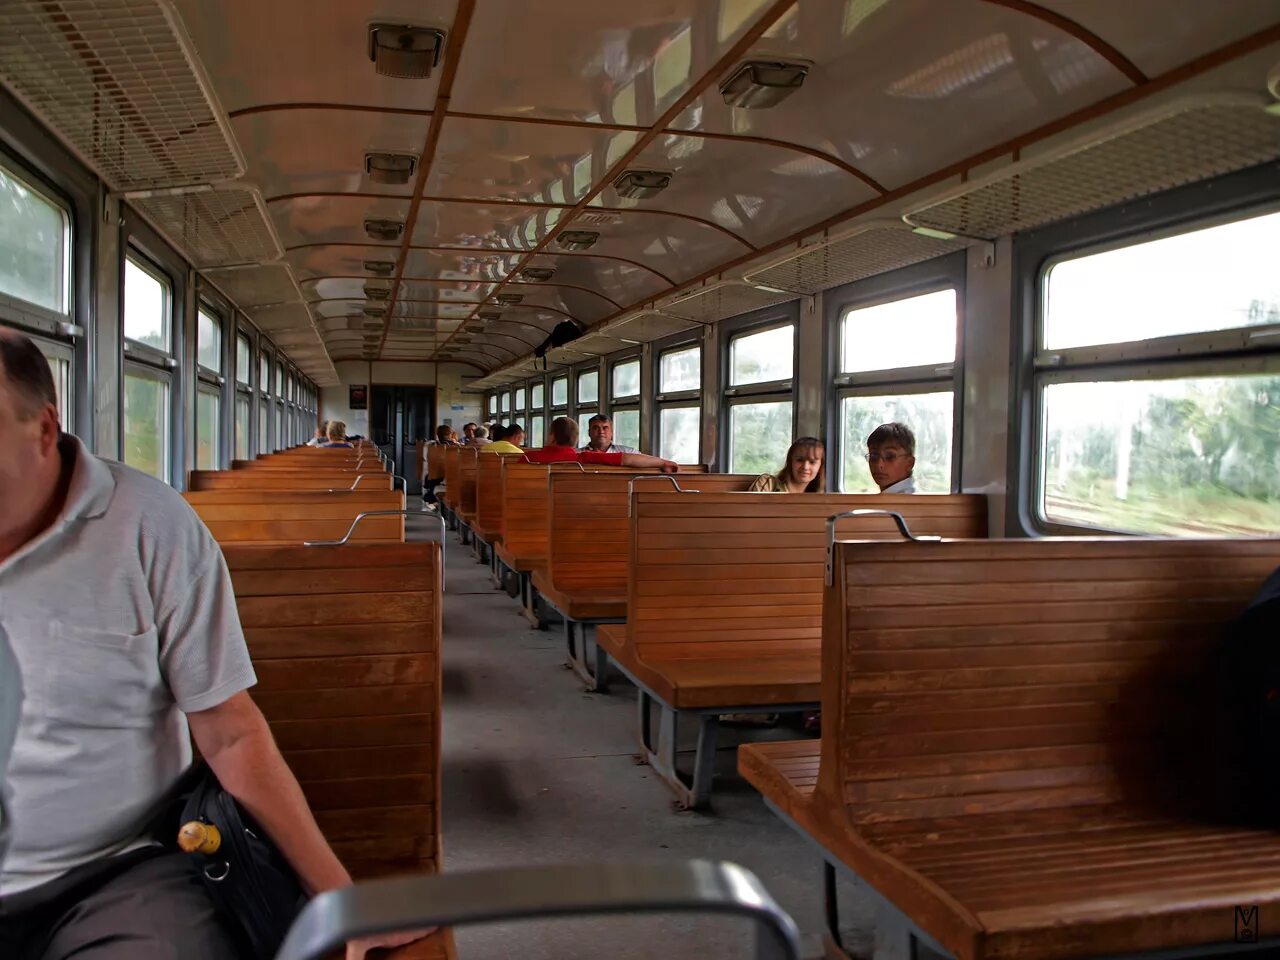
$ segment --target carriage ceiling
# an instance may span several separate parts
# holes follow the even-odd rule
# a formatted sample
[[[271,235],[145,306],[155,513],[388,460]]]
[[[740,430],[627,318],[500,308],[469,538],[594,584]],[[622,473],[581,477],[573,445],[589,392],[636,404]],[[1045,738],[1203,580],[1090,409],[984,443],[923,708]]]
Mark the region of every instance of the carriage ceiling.
[[[575,362],[1163,187],[1280,157],[1280,124],[1266,76],[1280,61],[1280,0],[536,0],[175,0],[173,7],[150,0],[9,0],[0,11],[0,77],[321,382],[334,382],[333,362],[348,359],[455,360],[485,373],[481,386],[517,379],[532,369],[531,351],[563,317],[575,318],[590,330],[552,362]],[[102,117],[84,118],[84,102],[113,101],[127,141],[131,76],[135,85],[190,85],[173,137],[139,135],[140,148],[164,155],[153,178],[134,181],[101,144]],[[379,77],[369,57],[370,24],[436,27],[446,35],[440,62],[426,80]],[[745,60],[806,61],[804,85],[768,110],[727,107],[718,85]],[[627,169],[669,172],[671,185],[651,199],[624,199],[611,185]],[[375,183],[363,167],[370,152],[412,155],[417,169],[405,184]],[[111,95],[60,104],[50,76],[69,92],[85,81]],[[556,239],[565,229],[599,233],[587,250],[564,249]],[[400,237],[370,237],[367,220],[404,224]],[[176,109],[158,96],[155,115]],[[168,197],[129,193],[167,188]]]

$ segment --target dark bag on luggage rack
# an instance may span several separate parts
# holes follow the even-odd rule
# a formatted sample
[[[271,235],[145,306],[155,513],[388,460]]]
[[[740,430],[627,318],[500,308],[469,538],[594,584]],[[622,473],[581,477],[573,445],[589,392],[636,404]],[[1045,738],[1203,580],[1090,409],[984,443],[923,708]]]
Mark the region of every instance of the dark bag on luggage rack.
[[[176,845],[189,857],[224,925],[239,943],[246,956],[259,960],[272,960],[291,924],[308,900],[293,869],[255,821],[220,784],[212,770],[201,761],[185,773],[174,790],[161,822],[160,839],[168,846]]]

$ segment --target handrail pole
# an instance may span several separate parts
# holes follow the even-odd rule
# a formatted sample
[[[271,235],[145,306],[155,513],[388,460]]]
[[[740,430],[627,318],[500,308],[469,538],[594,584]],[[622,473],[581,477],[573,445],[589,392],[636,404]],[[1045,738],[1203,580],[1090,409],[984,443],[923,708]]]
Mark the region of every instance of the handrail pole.
[[[834,557],[835,531],[837,520],[858,516],[887,516],[893,519],[902,537],[910,542],[934,542],[943,540],[940,536],[924,535],[918,536],[913,534],[901,513],[889,510],[876,508],[863,508],[837,513],[828,517],[826,521],[827,537],[825,581],[827,586],[834,585]]]
[[[671,482],[676,492],[683,493],[695,493],[699,491],[686,490],[681,487],[675,477],[669,474],[655,474],[649,475],[636,476],[631,478],[628,485],[628,517],[633,516],[633,502],[634,486],[636,482],[644,480],[663,480]]]

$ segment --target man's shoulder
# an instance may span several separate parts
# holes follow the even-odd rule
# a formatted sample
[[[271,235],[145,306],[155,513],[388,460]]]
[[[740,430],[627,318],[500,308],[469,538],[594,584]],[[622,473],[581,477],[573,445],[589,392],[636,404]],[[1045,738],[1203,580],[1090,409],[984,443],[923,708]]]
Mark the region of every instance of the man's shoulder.
[[[179,492],[162,480],[115,460],[98,457],[110,472],[115,484],[115,491],[106,515],[113,524],[137,524],[144,533],[149,533],[158,538],[178,538],[185,534],[202,541],[208,534],[202,522]]]

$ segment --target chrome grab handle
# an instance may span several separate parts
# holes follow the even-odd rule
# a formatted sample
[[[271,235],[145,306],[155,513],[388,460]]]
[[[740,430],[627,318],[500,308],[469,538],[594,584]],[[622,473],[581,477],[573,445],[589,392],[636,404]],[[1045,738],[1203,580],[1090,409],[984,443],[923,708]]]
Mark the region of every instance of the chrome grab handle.
[[[354,491],[359,485],[361,481],[367,478],[373,478],[377,479],[384,478],[384,475],[374,474],[361,474],[357,476],[350,487],[345,489],[337,488],[330,488],[327,492],[332,493],[347,492]],[[394,488],[394,480],[393,482],[393,490]]]
[[[903,516],[898,512],[884,509],[864,508],[842,512],[827,517],[827,544],[825,581],[827,586],[832,586],[834,582],[834,560],[833,551],[835,540],[835,530],[837,521],[844,518],[859,516],[887,516],[892,518],[904,539],[914,542],[935,542],[943,540],[940,536],[925,535],[917,536],[912,533]]]
[[[381,516],[416,516],[431,515],[431,511],[421,510],[379,510],[362,512],[354,518],[345,536],[338,540],[304,541],[302,546],[311,547],[334,547],[344,545],[348,543],[361,521],[368,517]],[[442,577],[442,583],[447,559],[447,526],[443,517],[437,513],[433,518],[440,523],[440,534]]]
[[[674,476],[667,474],[656,474],[652,475],[637,476],[630,479],[628,486],[628,517],[633,516],[633,503],[632,499],[634,492],[634,486],[636,482],[647,480],[661,480],[670,481],[676,492],[685,493],[696,493],[700,491],[685,490],[679,484]]]
[[[479,870],[375,880],[320,894],[302,910],[274,960],[314,960],[342,946],[349,939],[405,930],[525,919],[595,914],[682,912],[743,916],[756,922],[756,960],[798,960],[800,952],[798,927],[752,873],[732,863],[694,860],[659,863],[543,866]]]
[[[551,467],[559,466],[564,467],[576,466],[580,472],[586,473],[587,472],[581,462],[575,461],[564,461],[541,464]],[[533,465],[540,465],[533,461],[529,460],[527,455],[520,457],[520,462]]]

